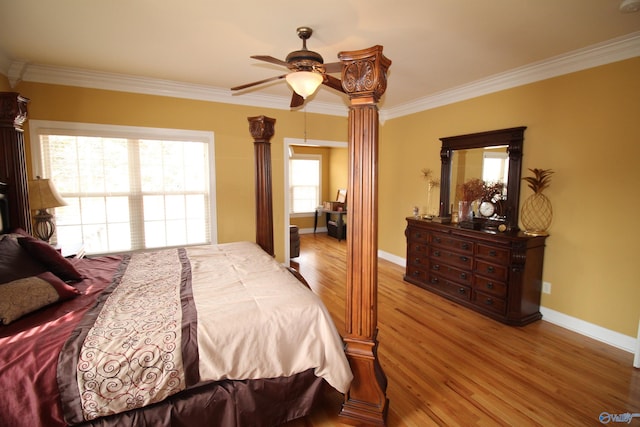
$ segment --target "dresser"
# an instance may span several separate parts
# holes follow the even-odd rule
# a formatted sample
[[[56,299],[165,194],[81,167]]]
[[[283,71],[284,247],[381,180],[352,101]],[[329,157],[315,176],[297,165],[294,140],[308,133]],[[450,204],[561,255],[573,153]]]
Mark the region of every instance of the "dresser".
[[[456,225],[444,224],[421,219],[407,218],[407,227],[405,233],[407,240],[407,262],[404,280],[501,322],[511,325],[525,325],[543,317],[539,312],[545,242],[546,236],[528,236],[521,232],[493,232],[460,228]]]

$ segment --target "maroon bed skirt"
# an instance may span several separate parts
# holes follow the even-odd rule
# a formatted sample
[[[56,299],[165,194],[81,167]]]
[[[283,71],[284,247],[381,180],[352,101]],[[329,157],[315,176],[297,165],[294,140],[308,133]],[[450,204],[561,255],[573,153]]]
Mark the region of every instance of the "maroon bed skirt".
[[[138,410],[134,410],[113,416],[101,418],[82,425],[100,427],[123,426],[149,427],[154,426],[188,427],[201,426],[238,427],[242,426],[263,427],[276,426],[308,414],[321,391],[324,380],[315,376],[312,369],[290,377],[242,381],[222,381],[180,393],[160,403]]]

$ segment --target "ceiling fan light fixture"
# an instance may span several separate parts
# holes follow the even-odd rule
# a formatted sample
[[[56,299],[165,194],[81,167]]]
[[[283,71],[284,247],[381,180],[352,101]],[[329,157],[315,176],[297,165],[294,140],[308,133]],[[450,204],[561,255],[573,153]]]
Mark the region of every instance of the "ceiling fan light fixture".
[[[287,82],[296,93],[305,99],[314,93],[323,81],[323,76],[319,73],[311,71],[298,71],[287,74],[285,78]]]

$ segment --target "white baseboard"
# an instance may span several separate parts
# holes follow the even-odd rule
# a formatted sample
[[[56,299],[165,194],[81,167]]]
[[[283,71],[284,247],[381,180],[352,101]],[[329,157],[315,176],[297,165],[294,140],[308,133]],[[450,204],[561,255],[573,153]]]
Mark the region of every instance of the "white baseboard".
[[[639,324],[638,338],[631,337],[602,327],[568,315],[542,306],[540,309],[544,320],[575,332],[584,335],[620,349],[627,351],[631,353],[635,353],[634,366],[640,368],[640,326]],[[383,251],[378,250],[378,256],[386,260],[406,268],[406,259],[397,256]]]
[[[636,352],[637,339],[602,327],[551,309],[542,306],[540,309],[544,320],[578,333],[632,353]]]

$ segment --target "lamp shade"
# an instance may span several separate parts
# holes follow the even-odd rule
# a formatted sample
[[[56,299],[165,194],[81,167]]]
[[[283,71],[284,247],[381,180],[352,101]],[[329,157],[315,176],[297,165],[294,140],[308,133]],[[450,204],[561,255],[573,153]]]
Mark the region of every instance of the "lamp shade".
[[[287,82],[297,94],[301,96],[305,99],[314,93],[322,82],[324,77],[320,73],[309,71],[297,71],[287,74],[285,78]]]
[[[28,185],[29,193],[29,198],[30,208],[33,210],[42,210],[67,205],[67,204],[58,193],[53,184],[49,179],[42,179],[38,176],[36,180],[30,180]]]

